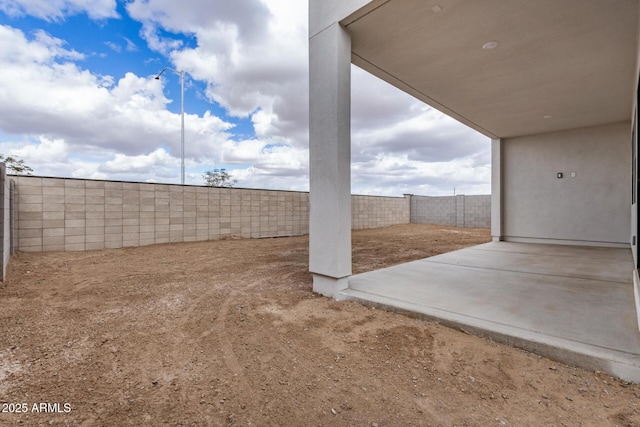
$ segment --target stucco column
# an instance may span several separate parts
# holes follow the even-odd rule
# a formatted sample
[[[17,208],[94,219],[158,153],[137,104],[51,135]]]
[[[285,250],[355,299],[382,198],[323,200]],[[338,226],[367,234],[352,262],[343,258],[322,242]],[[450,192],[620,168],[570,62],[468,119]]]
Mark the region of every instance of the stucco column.
[[[492,139],[491,152],[492,159],[491,168],[491,233],[493,241],[501,241],[503,238],[503,209],[502,205],[503,195],[503,156],[504,142],[500,139]]]
[[[351,243],[350,150],[350,84],[351,44],[350,35],[336,22],[309,39],[310,71],[310,214],[310,255],[309,266],[313,276],[313,290],[326,296],[337,297],[340,290],[347,287],[347,278],[352,272]]]

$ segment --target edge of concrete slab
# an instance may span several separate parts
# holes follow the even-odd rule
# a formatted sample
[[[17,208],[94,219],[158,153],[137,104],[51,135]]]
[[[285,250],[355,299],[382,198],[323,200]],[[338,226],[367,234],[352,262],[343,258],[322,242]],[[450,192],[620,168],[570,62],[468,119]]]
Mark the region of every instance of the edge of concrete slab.
[[[540,333],[480,319],[430,307],[422,306],[408,302],[347,288],[339,293],[341,300],[350,300],[387,311],[394,312],[426,321],[435,322],[460,331],[531,352],[569,365],[583,368],[594,371],[601,371],[624,380],[640,383],[640,356],[547,335]]]

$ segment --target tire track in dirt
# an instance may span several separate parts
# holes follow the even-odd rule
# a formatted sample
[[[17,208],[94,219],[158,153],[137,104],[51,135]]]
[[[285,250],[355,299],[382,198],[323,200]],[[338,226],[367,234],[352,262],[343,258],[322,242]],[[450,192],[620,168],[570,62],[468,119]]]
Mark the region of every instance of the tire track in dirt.
[[[181,332],[183,342],[190,342],[190,349],[202,348],[206,345],[211,346],[226,367],[226,371],[232,374],[229,380],[237,381],[238,386],[237,394],[249,394],[252,400],[255,394],[254,388],[249,382],[233,347],[232,337],[228,335],[229,314],[231,306],[237,303],[238,293],[234,291],[230,292],[221,288],[208,286],[199,293],[182,313],[178,328]],[[216,315],[212,320],[212,324],[207,326],[205,330],[197,334],[191,334],[185,331],[192,331],[202,325],[192,323],[199,318],[198,314],[205,306],[209,312],[212,305],[216,307]],[[251,280],[250,276],[244,275],[239,279],[234,278],[234,282],[240,280],[247,284],[243,288],[243,292],[255,286],[250,284]],[[182,396],[185,401],[188,397],[186,388],[181,388]]]
[[[230,302],[234,294],[231,294],[230,297],[226,298],[222,304],[219,312],[220,328],[218,336],[221,346],[221,350],[224,355],[223,357],[227,366],[236,377],[248,386],[248,383],[244,377],[243,370],[236,356],[231,342],[226,331],[227,327],[227,320],[229,313]]]
[[[230,308],[234,305],[239,303],[237,292],[232,292],[229,296],[224,299],[217,314],[219,328],[215,332],[219,345],[220,354],[228,371],[232,375],[229,379],[232,390],[229,391],[230,395],[234,398],[235,402],[230,401],[226,403],[223,398],[220,402],[224,408],[224,412],[228,414],[227,418],[228,424],[234,424],[234,415],[249,411],[247,408],[252,402],[254,404],[260,401],[257,385],[252,385],[250,380],[253,376],[244,369],[234,348],[233,337],[228,334],[228,324],[233,321],[230,318]],[[250,412],[245,414],[244,417],[251,417],[251,413],[258,416],[261,412],[264,416],[263,409],[259,407]],[[236,330],[237,326],[235,326],[232,330]]]

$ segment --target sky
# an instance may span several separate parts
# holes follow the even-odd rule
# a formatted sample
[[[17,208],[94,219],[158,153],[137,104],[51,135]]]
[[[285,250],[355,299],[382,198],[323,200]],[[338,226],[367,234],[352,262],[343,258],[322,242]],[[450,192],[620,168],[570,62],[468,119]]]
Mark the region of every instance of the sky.
[[[143,182],[180,183],[180,131],[181,91],[179,70],[185,73],[185,184],[204,185],[203,172],[224,167],[237,181],[236,187],[308,191],[308,13],[307,0],[0,0],[0,155],[19,155],[33,170],[33,175]],[[352,194],[400,196],[405,193],[428,195],[490,194],[490,139],[352,65]],[[168,67],[159,80],[153,79],[163,68]]]

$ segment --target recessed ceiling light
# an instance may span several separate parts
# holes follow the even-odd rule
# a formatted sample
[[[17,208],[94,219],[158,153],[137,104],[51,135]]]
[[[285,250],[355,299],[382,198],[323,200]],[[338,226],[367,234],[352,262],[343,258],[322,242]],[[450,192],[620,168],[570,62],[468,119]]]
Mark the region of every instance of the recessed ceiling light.
[[[498,41],[488,41],[481,47],[486,50],[490,50],[495,48],[499,45]]]

